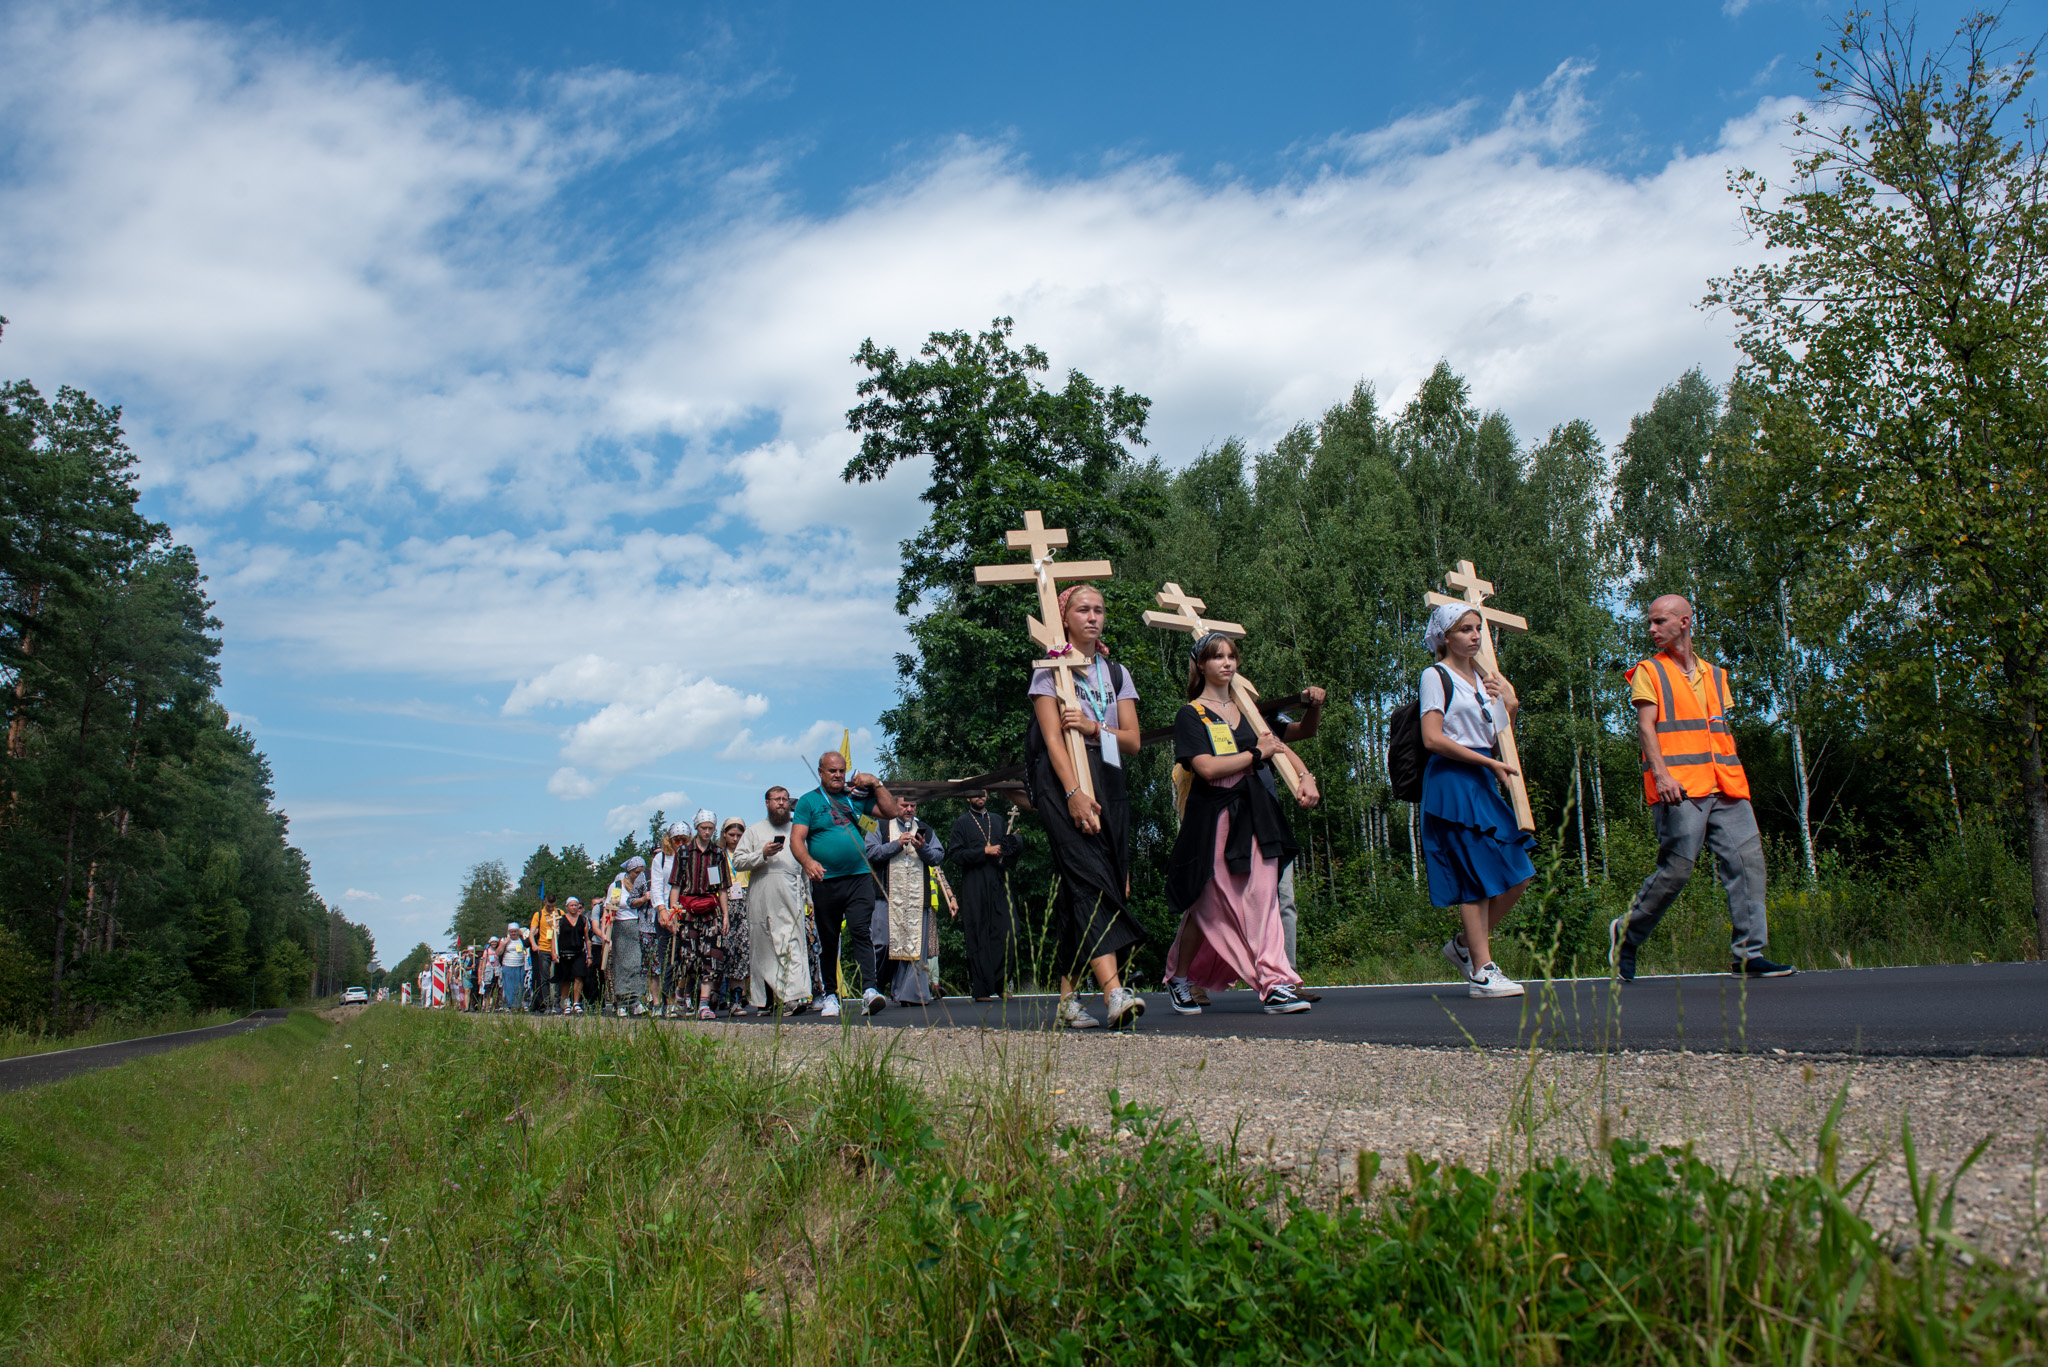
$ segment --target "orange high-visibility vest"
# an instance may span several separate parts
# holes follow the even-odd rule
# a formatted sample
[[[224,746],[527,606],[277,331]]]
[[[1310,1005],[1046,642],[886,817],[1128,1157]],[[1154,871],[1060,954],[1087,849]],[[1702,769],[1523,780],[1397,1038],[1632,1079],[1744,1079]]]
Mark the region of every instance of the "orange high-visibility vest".
[[[1728,688],[1726,671],[1700,660],[1708,711],[1701,711],[1700,698],[1686,681],[1682,667],[1667,654],[1660,653],[1629,670],[1631,681],[1637,670],[1654,670],[1659,694],[1655,731],[1664,764],[1689,798],[1701,798],[1719,792],[1730,798],[1748,799],[1751,793],[1725,713]],[[1658,800],[1653,770],[1646,755],[1642,768],[1646,798],[1653,806]]]

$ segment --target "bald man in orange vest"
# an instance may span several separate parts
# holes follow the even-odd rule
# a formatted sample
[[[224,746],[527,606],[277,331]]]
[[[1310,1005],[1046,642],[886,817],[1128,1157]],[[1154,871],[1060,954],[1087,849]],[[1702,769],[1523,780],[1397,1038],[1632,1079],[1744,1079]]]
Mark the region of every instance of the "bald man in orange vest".
[[[1642,886],[1627,915],[1610,922],[1610,946],[1615,969],[1623,982],[1635,978],[1637,952],[1688,881],[1704,845],[1714,854],[1733,922],[1730,973],[1742,977],[1785,977],[1797,971],[1763,957],[1767,941],[1764,856],[1747,781],[1726,716],[1729,694],[1727,671],[1698,658],[1692,650],[1692,605],[1679,595],[1663,595],[1649,604],[1648,634],[1657,652],[1628,671],[1637,712],[1646,799],[1651,805],[1659,847],[1657,867]]]

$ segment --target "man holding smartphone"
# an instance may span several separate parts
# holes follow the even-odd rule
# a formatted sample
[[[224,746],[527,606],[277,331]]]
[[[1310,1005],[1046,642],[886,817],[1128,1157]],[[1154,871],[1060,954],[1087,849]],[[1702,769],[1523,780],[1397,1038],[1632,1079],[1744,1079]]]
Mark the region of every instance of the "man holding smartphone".
[[[765,796],[768,817],[749,826],[732,854],[733,867],[750,875],[745,911],[749,921],[751,964],[748,974],[748,995],[756,1009],[767,1009],[772,1001],[788,1014],[800,1014],[811,1006],[811,979],[805,913],[807,878],[792,847],[794,802],[786,787],[769,788]]]

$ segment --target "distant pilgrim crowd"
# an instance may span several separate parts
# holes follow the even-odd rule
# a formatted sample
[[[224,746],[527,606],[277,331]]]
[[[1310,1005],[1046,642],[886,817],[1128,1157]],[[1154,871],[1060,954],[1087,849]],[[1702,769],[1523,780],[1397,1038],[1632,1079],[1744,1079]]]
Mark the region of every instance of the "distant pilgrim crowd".
[[[764,793],[766,815],[752,823],[698,811],[693,829],[670,824],[652,861],[632,858],[596,906],[546,900],[530,922],[463,956],[451,993],[460,1007],[714,1019],[763,1011],[837,1016],[856,976],[862,1013],[929,1002],[941,993],[936,964],[938,915],[959,917],[967,948],[967,988],[977,1002],[1007,994],[1015,965],[1011,872],[1022,843],[975,791],[945,840],[917,815],[917,802],[833,751],[820,758],[817,787],[797,798],[780,786]],[[1236,641],[1211,630],[1195,635],[1173,738],[1179,830],[1166,873],[1167,904],[1179,925],[1166,954],[1166,1006],[1198,1015],[1212,992],[1248,985],[1267,1014],[1305,1013],[1318,998],[1297,972],[1293,868],[1297,846],[1274,774],[1281,763],[1293,802],[1310,809],[1321,799],[1315,780],[1290,746],[1317,733],[1325,694],[1310,687],[1276,733],[1238,707]],[[1062,1027],[1129,1026],[1147,1007],[1120,974],[1143,934],[1128,908],[1130,811],[1123,760],[1140,749],[1136,687],[1102,645],[1106,599],[1086,582],[1058,593],[1068,700],[1050,668],[1033,671],[1022,806],[1035,811],[1048,838],[1057,887],[1052,924]],[[1432,612],[1424,640],[1436,662],[1421,675],[1412,731],[1412,770],[1420,776],[1421,845],[1433,904],[1457,909],[1462,925],[1441,949],[1477,998],[1516,997],[1525,991],[1495,963],[1489,939],[1533,878],[1532,842],[1499,789],[1519,778],[1502,745],[1520,705],[1508,681],[1480,664],[1485,621],[1473,605],[1449,602]],[[1609,927],[1617,977],[1634,978],[1637,951],[1682,889],[1703,849],[1713,852],[1732,918],[1731,972],[1746,977],[1783,977],[1793,970],[1765,958],[1764,861],[1745,777],[1726,718],[1727,673],[1692,653],[1690,604],[1668,596],[1651,603],[1646,624],[1655,653],[1629,672],[1660,859],[1628,912]],[[1080,989],[1090,978],[1102,996],[1102,1017],[1085,1007]]]

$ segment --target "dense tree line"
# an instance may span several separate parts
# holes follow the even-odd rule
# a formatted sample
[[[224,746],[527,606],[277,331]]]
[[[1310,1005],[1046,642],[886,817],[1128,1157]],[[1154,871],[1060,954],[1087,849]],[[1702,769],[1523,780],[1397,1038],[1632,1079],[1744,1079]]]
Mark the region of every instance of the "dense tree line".
[[[285,815],[274,808],[268,762],[217,700],[219,640],[196,557],[138,511],[134,456],[123,439],[119,410],[68,387],[51,399],[19,380],[0,387],[0,681],[8,714],[0,783],[0,1015],[68,1021],[109,1010],[141,1013],[282,1002],[366,981],[376,952],[368,931],[330,910],[313,891],[305,858],[289,841]]]

